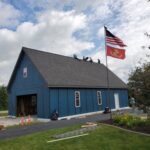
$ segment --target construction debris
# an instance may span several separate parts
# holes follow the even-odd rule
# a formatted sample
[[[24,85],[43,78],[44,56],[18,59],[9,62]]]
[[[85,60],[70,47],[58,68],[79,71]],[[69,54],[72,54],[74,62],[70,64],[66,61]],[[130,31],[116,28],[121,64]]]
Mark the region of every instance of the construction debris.
[[[89,122],[85,123],[87,124],[80,126],[83,128],[92,127],[96,127],[97,125],[97,123]]]
[[[76,136],[87,133],[88,132],[95,130],[97,127],[97,125],[93,126],[95,125],[91,126],[89,126],[76,130],[72,131],[57,135],[54,135],[53,138],[59,139],[69,137]]]
[[[3,130],[4,128],[4,126],[2,125],[0,125],[0,130]]]
[[[69,139],[76,138],[89,135],[88,133],[84,134],[68,137],[59,139],[48,141],[47,142],[47,143],[51,143],[55,142]]]

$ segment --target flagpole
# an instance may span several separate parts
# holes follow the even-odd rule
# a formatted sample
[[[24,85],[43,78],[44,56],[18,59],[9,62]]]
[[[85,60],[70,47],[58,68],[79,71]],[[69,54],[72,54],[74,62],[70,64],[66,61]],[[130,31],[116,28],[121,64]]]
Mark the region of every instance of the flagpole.
[[[106,63],[106,70],[107,76],[106,74],[107,78],[107,92],[106,96],[107,102],[106,100],[107,106],[108,108],[109,106],[110,112],[110,119],[112,119],[111,111],[110,98],[110,91],[109,78],[109,73],[108,66],[107,53],[106,39],[106,27],[104,26],[105,40],[105,49]]]

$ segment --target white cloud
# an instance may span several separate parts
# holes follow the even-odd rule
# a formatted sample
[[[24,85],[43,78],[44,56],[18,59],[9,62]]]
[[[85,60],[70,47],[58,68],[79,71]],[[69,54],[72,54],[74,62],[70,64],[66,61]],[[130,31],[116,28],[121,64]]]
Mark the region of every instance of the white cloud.
[[[4,26],[11,27],[9,26],[13,27],[16,26],[19,22],[18,18],[19,19],[21,15],[20,11],[19,11],[12,6],[12,5],[2,2],[0,2],[0,26]]]
[[[104,37],[105,36],[104,31],[104,27],[101,27],[98,31],[97,36],[100,37]]]
[[[96,9],[100,6],[101,3],[103,5],[105,1],[106,0],[82,0],[82,3],[81,0],[73,0],[71,1],[74,5],[75,10],[79,12],[86,10],[87,8]]]
[[[150,18],[150,4],[145,1],[135,0],[131,1],[127,0],[128,1],[121,0],[122,2],[122,7],[118,8],[117,7],[115,8],[120,9],[120,14],[118,14],[117,18],[113,18],[117,20],[120,20],[120,23],[116,24],[112,19],[112,24],[108,25],[111,26],[110,31],[111,31],[121,38],[127,44],[126,51],[126,59],[122,61],[114,58],[108,57],[108,60],[109,68],[113,71],[122,79],[126,82],[127,82],[128,77],[129,73],[135,66],[139,65],[138,62],[142,57],[143,61],[144,61],[146,54],[150,52],[147,50],[143,50],[140,46],[146,45],[150,45],[150,39],[149,39],[144,35],[145,31],[150,33],[150,26],[149,28],[150,21],[149,16]],[[103,35],[103,30],[104,29],[100,28],[98,34],[99,37]],[[104,59],[101,60],[105,63]],[[116,5],[120,6],[118,5],[116,1]],[[96,56],[98,55],[100,54],[96,54]],[[120,3],[120,2],[121,1],[117,2]]]
[[[75,32],[85,27],[86,27],[86,16],[82,13],[77,15],[74,11],[69,12],[47,11],[49,12],[44,12],[44,13],[37,16],[38,23],[35,24],[30,22],[25,22],[21,24],[17,27],[16,31],[12,31],[7,29],[0,29],[0,53],[4,55],[0,55],[0,72],[1,76],[0,81],[6,84],[7,83],[10,76],[10,73],[15,63],[22,46],[24,46],[37,49],[44,50],[65,55],[71,55],[75,53],[78,54],[82,51],[86,49],[90,49],[94,47],[94,44],[91,42],[85,41],[78,39],[76,39],[73,35]]]
[[[90,15],[89,20],[89,21],[93,21],[97,20],[102,21],[106,20],[112,13],[111,9],[109,7],[109,3],[106,1],[99,3],[99,5],[95,8],[97,9],[93,8],[94,13]],[[105,23],[104,21],[103,23]]]
[[[45,22],[50,25],[53,26],[57,25],[58,26],[62,27],[65,26],[68,30],[73,31],[81,29],[85,27],[86,25],[86,16],[82,13],[81,13],[77,15],[76,16],[75,11],[64,12],[52,11],[47,11],[42,14],[39,14],[38,17],[38,21],[41,22]]]
[[[104,41],[103,42],[104,32],[103,25],[106,24],[110,30],[124,41],[128,46],[126,49],[126,59],[122,61],[114,58],[108,57],[109,68],[114,72],[122,79],[126,82],[128,77],[129,72],[137,63],[140,58],[145,58],[145,54],[148,53],[148,50],[143,50],[141,46],[150,44],[150,40],[145,36],[144,37],[144,32],[150,32],[150,26],[149,28],[150,20],[150,5],[147,1],[133,0],[121,0],[117,1],[113,0],[81,0],[43,1],[45,0],[37,1],[34,0],[30,2],[29,1],[28,6],[33,10],[37,7],[41,7],[45,10],[43,10],[37,14],[37,12],[33,13],[37,15],[35,19],[38,23],[28,22],[24,22],[17,26],[16,31],[12,31],[7,29],[0,29],[0,52],[4,54],[0,56],[0,74],[4,74],[4,76],[0,76],[0,82],[7,83],[11,72],[17,57],[22,46],[26,46],[29,47],[48,51],[65,55],[70,55],[74,53],[77,53],[81,55],[82,51],[88,49],[87,54],[89,56],[91,52],[88,53],[96,44],[97,53],[91,55],[95,60],[100,57],[101,62],[105,64],[105,60]],[[7,25],[8,27],[8,18],[14,18],[10,24],[18,24],[19,13],[15,8],[8,4],[7,5],[11,11],[7,12],[17,12],[15,13],[7,13],[10,15],[5,15],[4,19],[1,20],[1,14],[4,12],[0,13],[0,24]],[[65,5],[70,6],[68,5],[73,5],[73,11],[66,12],[62,11]],[[78,31],[80,36],[77,38],[73,35]],[[98,40],[101,41],[97,44]],[[1,8],[4,10],[5,7]],[[95,42],[95,45],[92,43]],[[96,38],[96,42],[94,41]],[[24,1],[28,2],[27,0]]]
[[[150,18],[150,4],[146,1],[134,0],[132,1],[126,1],[128,2],[123,1],[122,13],[120,15],[121,23],[118,28],[118,32],[121,37],[122,37],[128,46],[126,49],[126,59],[124,64],[122,64],[118,65],[118,69],[120,67],[124,68],[125,71],[128,72],[134,67],[138,65],[139,65],[138,62],[141,58],[144,60],[146,54],[150,52],[147,50],[143,50],[141,47],[141,46],[150,44],[150,39],[149,39],[143,34],[146,32],[150,32],[150,26],[149,28],[150,21],[149,16]],[[128,76],[126,76],[122,74],[122,76],[120,76],[126,80]],[[119,33],[119,30],[120,31],[122,32]],[[117,32],[117,27],[116,30]]]

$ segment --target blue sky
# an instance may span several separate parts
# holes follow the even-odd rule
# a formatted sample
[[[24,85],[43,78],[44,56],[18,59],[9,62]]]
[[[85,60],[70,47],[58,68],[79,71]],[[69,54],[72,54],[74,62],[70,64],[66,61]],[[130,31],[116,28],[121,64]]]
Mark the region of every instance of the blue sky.
[[[147,49],[143,50],[141,46],[150,44],[150,40],[144,36],[145,31],[150,33],[150,3],[145,0],[141,2],[140,0],[117,0],[119,1],[111,0],[54,0],[0,0],[0,51],[2,55],[0,55],[0,84],[7,84],[22,46],[24,46],[41,50],[64,55],[69,56],[76,54],[80,57],[91,56],[95,62],[99,58],[105,65],[104,31],[103,26],[106,25],[110,31],[120,37],[128,46],[126,49],[126,58],[124,61],[108,57],[109,68],[119,76],[123,80],[127,83],[129,72],[138,64],[139,58],[145,60],[145,55],[150,52]]]

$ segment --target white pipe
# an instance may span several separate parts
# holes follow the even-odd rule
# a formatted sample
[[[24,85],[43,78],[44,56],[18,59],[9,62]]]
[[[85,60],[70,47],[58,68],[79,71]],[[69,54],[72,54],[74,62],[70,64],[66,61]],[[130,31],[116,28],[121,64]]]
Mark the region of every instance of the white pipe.
[[[51,143],[64,140],[69,139],[75,138],[83,136],[90,135],[87,133],[85,134],[74,136],[68,137],[59,139],[48,141],[47,142],[47,143]]]

